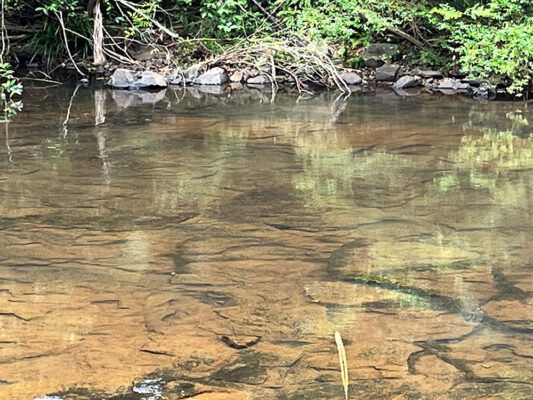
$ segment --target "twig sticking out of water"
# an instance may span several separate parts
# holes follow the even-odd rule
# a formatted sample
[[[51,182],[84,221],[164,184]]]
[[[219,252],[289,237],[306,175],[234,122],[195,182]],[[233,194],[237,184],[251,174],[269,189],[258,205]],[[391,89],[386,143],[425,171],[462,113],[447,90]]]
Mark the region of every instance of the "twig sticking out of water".
[[[342,339],[341,335],[337,330],[335,333],[335,341],[337,346],[339,357],[339,361],[341,373],[342,382],[345,396],[345,400],[348,400],[348,372],[346,356],[345,350]]]

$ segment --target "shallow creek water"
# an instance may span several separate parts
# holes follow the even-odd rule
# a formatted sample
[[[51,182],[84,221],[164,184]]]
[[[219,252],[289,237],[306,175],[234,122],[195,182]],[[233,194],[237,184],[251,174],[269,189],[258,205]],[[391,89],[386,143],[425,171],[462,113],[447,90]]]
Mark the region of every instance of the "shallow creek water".
[[[476,103],[462,98],[424,94],[402,97],[390,91],[354,95],[346,100],[328,92],[311,98],[254,90],[231,94],[203,93],[194,89],[152,93],[116,91],[66,88],[26,88],[23,112],[9,125],[0,149],[0,399],[129,399],[340,399],[344,398],[334,333],[339,330],[345,343],[351,399],[533,399],[533,291],[531,255],[533,159],[532,114],[524,104]]]

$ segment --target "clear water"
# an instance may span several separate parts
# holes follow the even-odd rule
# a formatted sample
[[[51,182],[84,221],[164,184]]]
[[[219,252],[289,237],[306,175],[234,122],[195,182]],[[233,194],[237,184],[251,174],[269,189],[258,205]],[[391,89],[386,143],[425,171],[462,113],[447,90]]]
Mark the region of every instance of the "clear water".
[[[124,92],[85,88],[62,87],[25,89],[24,110],[4,131],[0,151],[0,399],[33,399],[343,399],[343,393],[334,331],[340,331],[346,348],[351,399],[528,399],[533,397],[531,215],[533,174],[532,113],[524,103],[479,103],[460,98],[417,93],[403,98],[388,90],[342,98],[331,92],[311,98],[254,90],[222,94],[180,90],[156,93]]]

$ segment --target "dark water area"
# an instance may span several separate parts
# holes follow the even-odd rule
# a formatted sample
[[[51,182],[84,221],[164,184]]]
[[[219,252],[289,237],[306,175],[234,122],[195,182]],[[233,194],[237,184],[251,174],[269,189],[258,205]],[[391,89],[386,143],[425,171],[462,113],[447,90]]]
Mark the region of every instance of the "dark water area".
[[[533,399],[532,200],[533,168],[532,113],[525,103],[481,103],[458,97],[411,92],[407,97],[385,90],[343,98],[332,92],[309,97],[250,89],[236,93],[206,93],[194,89],[149,93],[75,87],[25,88],[24,109],[7,127],[2,126],[0,153],[0,399],[23,400],[112,399],[116,400],[201,399],[344,399],[334,332],[340,331],[346,348],[350,399]]]

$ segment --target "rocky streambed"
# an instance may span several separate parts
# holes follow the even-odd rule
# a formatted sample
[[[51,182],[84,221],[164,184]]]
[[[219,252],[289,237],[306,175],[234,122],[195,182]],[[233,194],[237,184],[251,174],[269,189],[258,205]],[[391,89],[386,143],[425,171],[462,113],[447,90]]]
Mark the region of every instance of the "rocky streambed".
[[[530,257],[532,144],[529,127],[530,111],[510,103],[482,103],[456,96],[399,96],[383,90],[342,99],[327,91],[306,99],[292,93],[280,93],[272,103],[262,91],[244,90],[231,96],[212,95],[192,87],[156,92],[64,87],[24,90],[25,109],[9,126],[9,145],[0,149],[0,398],[61,400],[272,399],[343,399],[343,393],[334,331],[340,332],[346,349],[350,398],[395,399],[531,399],[533,390],[531,383],[532,287]],[[142,101],[145,94],[159,96],[158,101]]]

